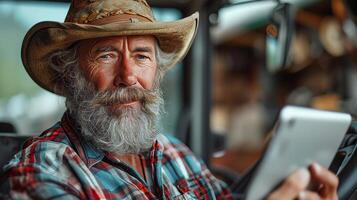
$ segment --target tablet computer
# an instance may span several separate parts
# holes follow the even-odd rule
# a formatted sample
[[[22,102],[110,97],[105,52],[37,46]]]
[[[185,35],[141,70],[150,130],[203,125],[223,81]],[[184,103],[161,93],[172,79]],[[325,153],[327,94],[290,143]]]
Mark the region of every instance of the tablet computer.
[[[258,200],[262,199],[275,188],[288,176],[294,171],[302,167],[306,167],[314,161],[327,168],[331,163],[342,140],[352,120],[349,114],[326,111],[312,109],[292,106],[288,106],[283,108],[280,113],[278,122],[275,127],[274,134],[269,145],[265,151],[258,166],[251,179],[245,196],[247,200]]]

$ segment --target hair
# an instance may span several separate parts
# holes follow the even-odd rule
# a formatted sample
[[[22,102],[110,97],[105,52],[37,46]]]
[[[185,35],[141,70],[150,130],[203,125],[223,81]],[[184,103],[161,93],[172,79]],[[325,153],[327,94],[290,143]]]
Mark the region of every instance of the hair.
[[[56,84],[54,90],[55,92],[62,88],[66,91],[63,91],[65,96],[67,96],[67,93],[71,91],[71,85],[68,80],[71,79],[76,78],[77,74],[72,72],[74,72],[73,68],[79,67],[79,43],[77,42],[72,45],[66,49],[57,51],[53,53],[49,56],[49,65],[56,75]],[[174,53],[167,53],[162,50],[157,41],[155,47],[155,53],[157,64],[157,70],[155,79],[154,83],[154,87],[159,87],[162,79],[169,65],[174,57]]]
[[[64,96],[68,97],[71,90],[71,85],[69,80],[77,79],[78,73],[75,73],[75,69],[79,67],[79,57],[78,53],[79,47],[78,43],[75,43],[75,44],[66,49],[62,50],[59,50],[53,53],[49,56],[49,65],[52,70],[54,70],[55,76],[55,80],[56,82],[54,90],[56,92],[61,89],[65,90],[63,92]]]
[[[134,87],[123,88],[113,91],[107,91],[97,92],[91,82],[86,80],[81,69],[79,67],[79,56],[78,51],[79,47],[78,42],[70,47],[64,50],[60,50],[52,54],[49,58],[51,68],[57,73],[58,84],[62,84],[61,87],[63,93],[66,98],[66,106],[81,128],[81,133],[84,137],[98,148],[104,150],[117,152],[122,154],[143,152],[149,149],[157,135],[159,118],[162,111],[163,99],[159,85],[166,69],[172,58],[173,54],[168,54],[162,51],[156,43],[155,51],[157,63],[157,69],[153,88],[151,91]],[[106,105],[110,102],[128,101],[124,99],[141,99],[141,106],[139,109],[135,108],[124,108],[116,110],[107,110]]]

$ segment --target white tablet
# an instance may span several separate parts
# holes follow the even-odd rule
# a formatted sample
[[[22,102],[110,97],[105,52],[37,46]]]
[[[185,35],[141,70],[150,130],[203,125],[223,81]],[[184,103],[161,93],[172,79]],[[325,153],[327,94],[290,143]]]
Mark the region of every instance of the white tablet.
[[[289,175],[294,171],[302,167],[306,167],[314,161],[327,168],[331,163],[344,136],[351,122],[351,117],[349,114],[325,111],[291,106],[288,106],[283,108],[280,114],[278,123],[273,137],[263,156],[261,161],[250,182],[246,195],[246,200],[259,200],[264,198],[271,191],[276,187]]]

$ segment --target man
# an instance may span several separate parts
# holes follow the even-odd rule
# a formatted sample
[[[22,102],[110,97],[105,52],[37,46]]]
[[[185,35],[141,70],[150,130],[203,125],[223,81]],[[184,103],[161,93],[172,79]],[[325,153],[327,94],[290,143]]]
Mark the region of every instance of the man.
[[[155,22],[149,5],[143,0],[74,0],[71,5],[65,23],[45,22],[35,25],[25,37],[22,49],[22,57],[25,68],[34,81],[47,90],[66,97],[67,111],[60,122],[37,137],[26,142],[23,148],[5,168],[5,172],[3,187],[9,187],[5,199],[232,199],[232,195],[227,186],[219,180],[215,178],[203,163],[195,157],[189,149],[175,138],[158,134],[157,123],[163,102],[159,86],[160,79],[166,71],[183,57],[189,49],[198,26],[198,14],[173,22]],[[269,195],[268,199],[291,199],[298,198],[336,199],[337,178],[325,169],[314,164],[309,171],[305,169],[299,170],[286,179],[282,186]],[[322,187],[316,192],[305,190],[311,179]]]

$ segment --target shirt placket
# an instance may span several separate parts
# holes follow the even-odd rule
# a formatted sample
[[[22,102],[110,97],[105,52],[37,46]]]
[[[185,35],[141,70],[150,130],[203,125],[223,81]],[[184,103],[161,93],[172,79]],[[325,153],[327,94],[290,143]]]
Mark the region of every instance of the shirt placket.
[[[162,165],[163,147],[158,140],[154,144],[153,148],[150,153],[151,171],[151,176],[153,177],[154,181],[154,187],[156,197],[160,199],[166,199],[165,196],[162,173]]]
[[[138,180],[138,182],[134,184],[144,193],[145,197],[145,199],[151,199],[149,200],[156,199],[155,194],[151,191],[150,191],[148,186],[143,177],[134,169],[129,165],[119,160],[117,160],[110,155],[107,154],[104,158],[103,161],[107,162],[108,163],[112,166],[123,171],[129,175],[137,180]]]
[[[117,160],[110,155],[107,154],[105,158],[105,161],[109,163],[113,166],[117,167],[117,168],[122,170],[129,174],[130,175],[135,178],[139,181],[145,186],[147,187],[146,183],[143,177],[134,169],[129,165],[124,162]]]

